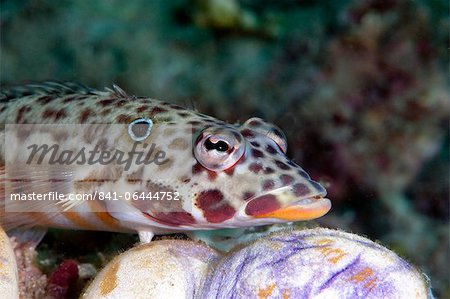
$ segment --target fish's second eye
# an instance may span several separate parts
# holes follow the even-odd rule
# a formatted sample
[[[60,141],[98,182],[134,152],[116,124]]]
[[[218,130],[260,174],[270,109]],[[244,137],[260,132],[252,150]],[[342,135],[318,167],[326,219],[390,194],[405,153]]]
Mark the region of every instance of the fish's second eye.
[[[134,141],[142,141],[146,139],[150,134],[153,123],[151,119],[141,118],[136,120],[129,124],[128,129],[128,133],[130,136]]]
[[[244,139],[239,132],[229,128],[207,128],[200,134],[195,143],[194,154],[198,162],[204,167],[213,171],[220,171],[228,169],[236,164],[243,155],[245,151],[245,144]]]

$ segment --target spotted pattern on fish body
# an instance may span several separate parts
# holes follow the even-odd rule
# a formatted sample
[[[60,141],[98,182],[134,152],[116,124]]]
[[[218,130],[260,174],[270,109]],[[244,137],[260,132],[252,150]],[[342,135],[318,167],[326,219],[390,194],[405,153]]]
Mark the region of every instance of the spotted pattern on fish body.
[[[54,134],[53,139],[69,148],[75,148],[80,144],[91,144],[106,132],[100,132],[96,124],[130,124],[139,119],[148,119],[152,126],[151,132],[145,141],[169,153],[165,163],[159,165],[133,166],[126,170],[123,165],[105,165],[101,167],[90,165],[79,165],[60,170],[65,176],[67,184],[56,184],[57,173],[50,174],[42,170],[28,175],[39,175],[40,191],[53,191],[63,188],[69,193],[122,192],[179,192],[180,201],[165,202],[151,201],[146,203],[121,200],[115,203],[121,210],[112,210],[109,205],[99,201],[74,205],[69,211],[63,211],[61,205],[46,203],[41,212],[30,217],[29,213],[5,213],[1,209],[1,224],[8,229],[20,226],[47,226],[80,229],[160,233],[179,231],[252,226],[291,221],[314,219],[327,213],[330,208],[330,201],[325,197],[326,191],[321,185],[311,180],[304,170],[286,157],[287,140],[280,129],[258,118],[252,118],[240,125],[232,125],[203,114],[169,103],[143,97],[130,96],[118,87],[101,91],[71,83],[46,82],[5,90],[0,93],[1,141],[5,137],[4,124],[88,124],[92,125],[81,134],[69,133]],[[125,131],[120,131],[100,140],[103,148],[131,149],[134,142]],[[21,136],[17,133],[17,140],[9,144],[0,143],[0,162],[5,170],[5,151],[20,152]],[[3,173],[2,179],[10,186],[14,173]],[[38,187],[22,185],[22,189]]]

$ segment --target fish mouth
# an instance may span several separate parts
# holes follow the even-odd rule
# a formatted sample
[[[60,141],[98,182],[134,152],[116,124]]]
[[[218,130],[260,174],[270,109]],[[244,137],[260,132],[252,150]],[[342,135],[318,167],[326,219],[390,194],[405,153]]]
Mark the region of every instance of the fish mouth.
[[[303,196],[295,196],[290,187],[282,187],[257,196],[249,200],[245,209],[246,214],[254,218],[275,219],[283,221],[298,221],[315,219],[324,215],[331,209],[331,201],[326,197],[326,192],[324,189],[314,193]]]
[[[326,214],[331,208],[331,202],[328,198],[316,196],[316,197],[307,198],[303,199],[296,203],[287,207],[278,209],[272,212],[267,213],[254,216],[257,218],[273,218],[288,221],[294,221],[309,220],[313,219],[318,218]]]

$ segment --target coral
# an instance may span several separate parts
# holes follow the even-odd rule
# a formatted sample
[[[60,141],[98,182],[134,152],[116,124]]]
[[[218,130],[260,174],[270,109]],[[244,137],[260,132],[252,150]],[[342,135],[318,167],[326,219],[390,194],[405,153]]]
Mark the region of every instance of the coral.
[[[164,240],[153,242],[135,247],[123,253],[112,260],[96,277],[82,295],[83,299],[94,298],[192,298],[196,297],[209,267],[217,258],[217,253],[213,250],[204,245],[189,241],[175,240]]]
[[[423,275],[413,267],[389,250],[365,238],[356,235],[334,230],[317,228],[310,230],[298,230],[279,232],[251,243],[245,247],[239,248],[223,258],[208,276],[203,289],[202,298],[229,298],[235,296],[242,298],[306,298],[418,298],[432,297]]]
[[[62,299],[67,297],[69,286],[75,282],[79,278],[78,269],[78,263],[74,260],[65,260],[49,275],[47,283],[46,292],[46,298]]]
[[[311,298],[433,298],[426,277],[411,265],[386,248],[365,238],[356,235],[334,230],[317,228],[305,230],[285,230],[237,247],[228,254],[222,255],[201,244],[190,241],[173,240],[155,241],[150,244],[138,246],[118,256],[106,266],[85,291],[82,298],[111,298],[122,297],[145,298],[171,298],[175,296],[181,298]]]

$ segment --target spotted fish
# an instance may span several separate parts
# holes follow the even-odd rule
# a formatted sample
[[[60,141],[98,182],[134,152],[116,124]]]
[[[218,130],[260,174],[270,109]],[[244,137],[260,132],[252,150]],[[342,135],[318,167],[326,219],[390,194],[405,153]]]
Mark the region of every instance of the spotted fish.
[[[325,190],[320,184],[312,180],[306,172],[286,156],[287,142],[283,132],[275,126],[259,118],[251,118],[240,125],[234,125],[180,106],[144,97],[130,96],[117,86],[112,89],[97,90],[73,83],[46,82],[17,87],[0,91],[0,116],[2,127],[0,146],[1,179],[5,189],[24,192],[43,192],[60,191],[66,193],[108,194],[113,192],[133,194],[137,192],[164,192],[177,194],[177,201],[142,201],[115,199],[113,204],[104,200],[81,201],[67,205],[51,201],[42,201],[34,203],[39,212],[7,212],[0,205],[0,223],[6,230],[15,228],[32,226],[127,232],[139,232],[142,239],[151,240],[154,234],[184,231],[244,227],[312,219],[319,217],[327,213],[331,206]],[[100,140],[104,149],[131,149],[137,142],[154,144],[168,152],[163,164],[136,165],[128,166],[117,163],[109,165],[73,165],[50,170],[42,169],[20,171],[20,167],[6,167],[6,152],[17,158],[24,140],[20,132],[11,136],[5,145],[5,124],[45,124],[57,127],[66,124],[120,124],[124,127],[105,137],[92,138],[92,134],[75,132],[51,137],[53,141],[66,148],[74,148],[80,144],[92,144],[93,140]],[[17,172],[34,183],[17,180]],[[0,202],[4,207],[7,197],[3,191]]]

